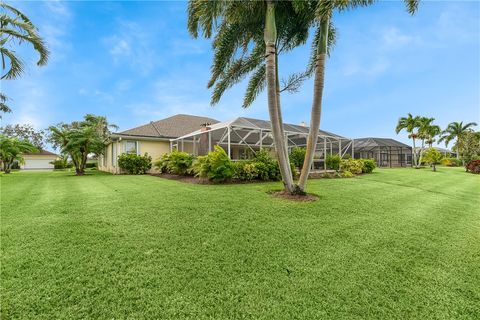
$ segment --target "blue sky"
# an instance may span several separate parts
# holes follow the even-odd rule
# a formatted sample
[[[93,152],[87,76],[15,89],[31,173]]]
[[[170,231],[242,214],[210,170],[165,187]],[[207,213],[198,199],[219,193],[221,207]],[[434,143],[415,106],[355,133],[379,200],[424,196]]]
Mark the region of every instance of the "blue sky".
[[[28,66],[27,72],[21,79],[1,82],[2,90],[13,100],[9,102],[15,112],[3,116],[3,123],[30,123],[39,129],[63,121],[79,119],[86,113],[104,115],[123,130],[178,113],[205,115],[221,120],[244,116],[268,119],[266,98],[263,93],[249,109],[241,109],[244,83],[227,92],[222,101],[213,108],[209,104],[211,92],[206,89],[212,53],[209,40],[191,39],[186,29],[186,2],[15,2],[36,24],[50,47],[51,58],[47,66],[40,68],[35,67],[36,55],[27,45],[18,49]],[[338,29],[338,39],[327,66],[324,106],[321,128],[349,137],[391,137],[408,142],[406,134],[396,135],[394,129],[398,118],[409,112],[436,118],[436,123],[443,127],[452,121],[480,121],[480,1],[422,2],[418,12],[414,17],[407,15],[402,2],[384,1],[368,8],[336,14],[333,20]],[[282,95],[284,120],[291,123],[308,122],[312,95],[312,80],[303,85],[299,93]],[[309,53],[309,44],[279,58],[281,76],[304,69]]]

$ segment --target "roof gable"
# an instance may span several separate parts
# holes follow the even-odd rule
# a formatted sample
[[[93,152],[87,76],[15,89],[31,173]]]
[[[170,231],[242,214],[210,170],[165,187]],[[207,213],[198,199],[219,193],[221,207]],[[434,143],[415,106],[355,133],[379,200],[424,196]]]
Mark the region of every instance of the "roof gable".
[[[117,133],[118,134],[123,135],[147,137],[166,138],[176,138],[197,130],[206,123],[213,124],[218,123],[218,120],[206,117],[197,116],[182,114],[178,114],[161,120],[151,122],[147,124],[134,128]]]

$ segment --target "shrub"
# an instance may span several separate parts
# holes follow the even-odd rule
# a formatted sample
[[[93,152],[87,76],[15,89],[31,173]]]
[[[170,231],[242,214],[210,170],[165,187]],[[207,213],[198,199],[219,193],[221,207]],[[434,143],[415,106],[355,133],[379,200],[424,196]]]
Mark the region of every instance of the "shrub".
[[[376,166],[375,160],[373,159],[359,159],[362,163],[362,173],[372,173]]]
[[[466,166],[467,173],[468,172],[476,174],[480,174],[480,160],[471,160]]]
[[[193,170],[196,175],[200,177],[204,177],[209,179],[215,182],[221,182],[229,180],[233,177],[234,171],[234,166],[232,162],[229,158],[224,149],[217,145],[214,147],[214,151],[210,152],[207,156],[203,156],[197,157],[193,166]]]
[[[343,172],[347,171],[351,173],[352,174],[361,174],[363,171],[363,165],[362,161],[354,159],[342,159],[340,165],[340,170]]]
[[[306,148],[300,147],[296,147],[292,149],[290,155],[289,154],[290,162],[290,163],[294,165],[297,168],[302,169],[305,158],[306,150]]]
[[[144,174],[152,167],[151,158],[147,153],[143,156],[135,154],[121,154],[118,158],[118,164],[120,168],[130,174]]]
[[[337,170],[340,170],[340,165],[341,159],[339,155],[327,155],[326,160],[325,159],[326,163],[327,169],[339,171]]]
[[[66,158],[64,159],[57,159],[49,163],[54,165],[54,169],[63,169],[67,168],[68,164],[68,162]]]
[[[171,153],[165,154],[155,163],[155,167],[162,173],[170,173],[180,175],[188,175],[192,174],[192,165],[195,157],[185,152],[173,151]]]
[[[233,163],[234,170],[234,174],[232,178],[244,181],[250,181],[254,180],[258,178],[258,170],[255,163],[250,161],[238,161]]]
[[[278,162],[277,160],[273,159],[267,151],[262,149],[256,152],[255,156],[252,160],[255,164],[256,168],[258,172],[258,178],[261,180],[268,181],[270,180],[277,181],[281,180],[281,175]]]
[[[445,166],[451,167],[455,167],[462,166],[462,160],[455,158],[444,158],[441,160],[441,164]]]
[[[344,171],[340,173],[340,177],[345,178],[350,178],[354,176],[354,174],[352,172],[348,171]]]
[[[97,168],[97,162],[87,162],[86,164],[86,168]]]

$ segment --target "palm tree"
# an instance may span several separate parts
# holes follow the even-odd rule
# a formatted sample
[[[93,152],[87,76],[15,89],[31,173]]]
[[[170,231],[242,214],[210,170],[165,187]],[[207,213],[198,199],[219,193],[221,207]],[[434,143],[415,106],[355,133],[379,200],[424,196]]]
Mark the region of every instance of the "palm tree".
[[[22,163],[24,160],[22,156],[23,153],[32,152],[36,152],[39,150],[29,142],[25,140],[21,140],[13,137],[7,137],[3,135],[0,135],[0,159],[3,165],[3,169],[6,174],[10,173],[12,164],[16,160]]]
[[[419,117],[418,122],[418,137],[421,141],[421,145],[419,155],[419,159],[417,164],[419,167],[422,163],[422,159],[425,147],[425,141],[429,138],[428,131],[432,125],[432,122],[436,119],[432,118],[424,117]],[[416,152],[416,150],[413,151]]]
[[[212,76],[208,84],[208,88],[213,87],[212,104],[216,104],[226,90],[252,73],[245,95],[243,106],[247,107],[251,104],[266,85],[268,89],[268,107],[272,128],[272,132],[285,188],[289,193],[294,193],[296,189],[294,184],[286,147],[280,103],[280,91],[285,90],[294,90],[308,76],[307,72],[290,76],[284,89],[280,89],[278,75],[278,53],[289,50],[306,42],[311,19],[304,18],[307,14],[297,15],[293,9],[291,2],[255,1],[234,1],[230,2],[195,0],[189,2],[189,31],[194,37],[198,36],[199,29],[203,29],[203,35],[207,38],[212,37],[215,22],[219,25],[213,43],[214,51],[214,61],[212,67]]]
[[[473,127],[477,126],[477,123],[473,122],[463,124],[463,120],[462,122],[453,122],[448,125],[446,129],[442,132],[442,136],[440,137],[439,142],[444,141],[445,141],[446,148],[447,147],[448,147],[449,142],[455,139],[460,140],[464,134],[464,133],[468,132],[473,131]],[[458,160],[460,157],[459,153],[459,149],[458,146],[456,150],[457,158]]]
[[[332,13],[334,9],[341,10],[349,9],[361,6],[366,6],[375,2],[372,0],[357,0],[335,1],[315,1],[307,2],[299,0],[295,5],[302,11],[315,11],[315,19],[318,26],[317,33],[314,43],[314,54],[315,58],[314,63],[315,74],[313,99],[311,113],[311,117],[309,133],[307,140],[306,153],[304,162],[299,180],[299,189],[303,191],[305,188],[312,164],[316,148],[321,118],[323,91],[324,87],[325,67],[325,63],[327,55],[327,41]],[[414,14],[418,7],[418,0],[405,0],[407,10],[410,14]]]
[[[12,111],[11,110],[10,107],[6,104],[8,99],[9,98],[5,95],[1,93],[0,94],[0,112],[8,113]],[[1,120],[1,115],[0,118]]]
[[[407,136],[412,139],[413,143],[413,150],[412,148],[414,167],[418,167],[417,159],[415,150],[416,146],[415,142],[418,136],[419,135],[413,131],[419,127],[419,121],[420,117],[418,116],[413,117],[412,114],[408,113],[407,117],[403,117],[398,120],[398,123],[396,127],[396,133],[398,134],[404,129],[406,130],[409,135]]]
[[[0,79],[13,79],[19,77],[24,71],[24,65],[21,59],[17,57],[11,47],[15,44],[20,44],[24,42],[30,43],[39,55],[38,66],[46,65],[49,56],[49,52],[43,40],[39,35],[37,29],[27,16],[17,9],[3,2],[0,2],[0,7],[5,11],[0,17],[0,29],[2,36],[0,40],[0,54],[2,62],[2,68],[4,72]],[[9,61],[9,65],[7,68],[6,57]]]
[[[435,143],[435,137],[441,134],[442,130],[441,130],[440,126],[436,125],[432,125],[427,128],[426,133],[427,137],[426,141],[430,148],[432,148],[433,144],[434,141]]]

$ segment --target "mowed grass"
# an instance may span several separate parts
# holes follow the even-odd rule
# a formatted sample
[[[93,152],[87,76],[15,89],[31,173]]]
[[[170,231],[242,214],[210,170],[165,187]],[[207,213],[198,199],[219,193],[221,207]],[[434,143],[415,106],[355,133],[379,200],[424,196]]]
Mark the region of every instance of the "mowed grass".
[[[436,174],[427,169],[386,169],[353,179],[311,180],[308,190],[320,196],[317,202],[301,203],[270,197],[266,191],[281,188],[280,183],[232,185],[195,185],[149,176],[116,176],[98,173],[76,178],[67,172],[21,172],[1,176],[1,301],[2,319],[480,319],[480,177],[466,173],[460,168],[440,168]]]

